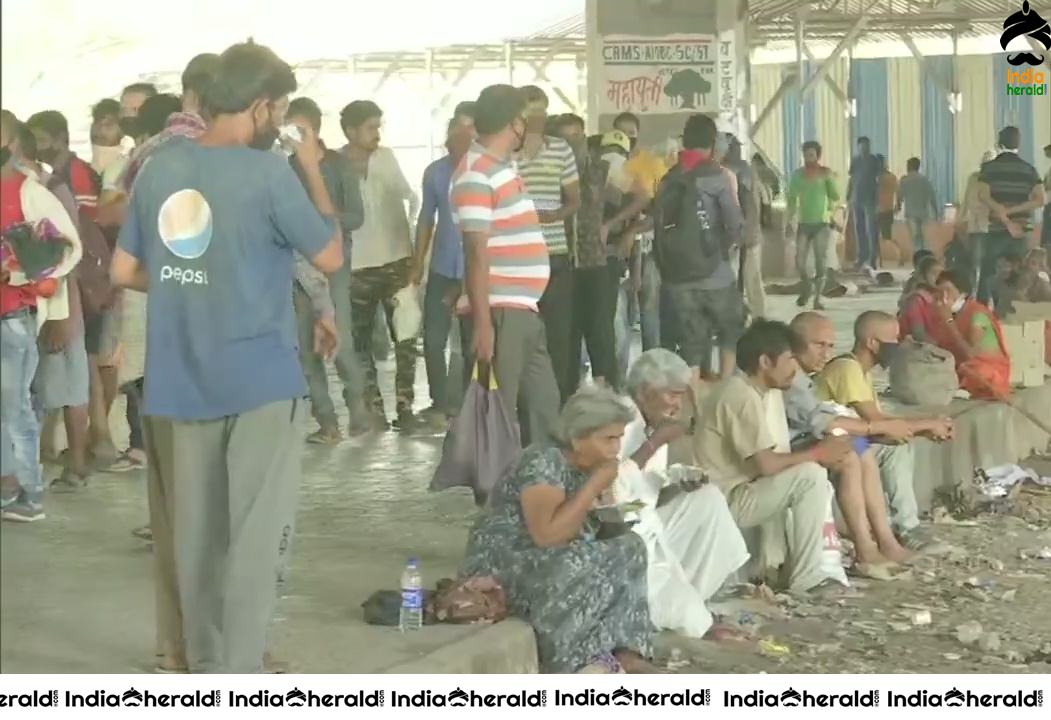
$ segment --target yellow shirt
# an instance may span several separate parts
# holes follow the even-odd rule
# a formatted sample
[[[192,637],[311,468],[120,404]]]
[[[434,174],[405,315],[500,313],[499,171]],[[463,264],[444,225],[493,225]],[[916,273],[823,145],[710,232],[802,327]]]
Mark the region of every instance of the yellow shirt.
[[[664,160],[650,151],[643,149],[628,160],[624,167],[624,172],[649,192],[649,198],[655,197],[659,183],[668,170]]]
[[[841,405],[848,406],[863,402],[873,402],[879,408],[879,401],[869,374],[865,372],[858,360],[852,356],[846,355],[835,359],[828,363],[815,380],[815,390],[819,400],[836,402]]]
[[[716,386],[704,400],[698,414],[698,424],[694,434],[694,449],[696,458],[700,465],[710,472],[714,481],[726,495],[735,487],[753,479],[753,472],[746,461],[762,450],[776,449],[780,443],[771,430],[763,397],[757,388],[741,375],[734,375]]]

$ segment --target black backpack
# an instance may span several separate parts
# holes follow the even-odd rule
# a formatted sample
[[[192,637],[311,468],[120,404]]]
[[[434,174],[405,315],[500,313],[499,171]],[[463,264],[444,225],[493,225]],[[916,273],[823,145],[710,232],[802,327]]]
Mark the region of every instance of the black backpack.
[[[700,192],[697,181],[707,174],[722,171],[716,166],[703,163],[688,172],[677,165],[666,174],[659,187],[653,206],[654,230],[654,256],[663,282],[680,283],[706,279],[711,276],[722,262],[727,259],[727,251],[720,243],[710,224],[708,208],[714,199]]]

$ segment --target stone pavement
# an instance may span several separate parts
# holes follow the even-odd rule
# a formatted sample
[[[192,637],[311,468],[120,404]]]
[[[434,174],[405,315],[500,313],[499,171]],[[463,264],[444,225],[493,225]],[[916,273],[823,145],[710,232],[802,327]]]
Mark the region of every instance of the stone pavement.
[[[530,628],[514,621],[486,628],[441,626],[404,636],[392,629],[372,627],[363,623],[360,605],[375,589],[395,588],[406,557],[418,555],[428,585],[455,572],[475,510],[467,490],[430,494],[426,489],[440,449],[440,438],[404,438],[392,432],[350,440],[335,448],[307,447],[292,568],[274,627],[272,649],[300,672],[374,672],[396,670],[423,672],[535,672],[536,661]],[[147,519],[144,474],[95,475],[89,488],[77,494],[47,497],[47,521],[25,527],[4,523],[0,537],[0,669],[5,672],[140,672],[151,668],[153,644],[153,608],[151,560],[148,548],[129,533]],[[827,302],[836,322],[844,348],[849,345],[850,327],[857,312],[873,306],[893,310],[896,292]],[[796,310],[790,298],[771,298],[772,317],[788,320]],[[422,361],[418,373],[417,406],[428,405]],[[392,397],[393,363],[384,364],[387,397]],[[121,405],[114,412],[115,423],[123,423]],[[743,664],[723,668],[723,672],[749,669]],[[118,445],[127,431],[117,427]],[[888,656],[884,670],[897,667]],[[1001,610],[993,604],[992,618]]]

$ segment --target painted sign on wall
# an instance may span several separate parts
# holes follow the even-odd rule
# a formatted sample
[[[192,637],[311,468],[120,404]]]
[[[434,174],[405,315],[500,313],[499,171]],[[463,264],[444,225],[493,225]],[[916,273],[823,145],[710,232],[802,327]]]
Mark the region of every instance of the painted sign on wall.
[[[719,74],[720,42],[712,35],[687,35],[663,37],[610,35],[603,37],[601,46],[602,82],[600,97],[600,113],[611,114],[628,111],[638,114],[651,114],[716,112],[720,110],[720,78]]]

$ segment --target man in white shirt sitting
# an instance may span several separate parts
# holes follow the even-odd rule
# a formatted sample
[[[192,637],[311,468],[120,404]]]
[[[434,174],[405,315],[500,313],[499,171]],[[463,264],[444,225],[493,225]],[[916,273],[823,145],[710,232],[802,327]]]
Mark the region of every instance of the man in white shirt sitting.
[[[690,475],[691,468],[668,470],[668,443],[684,433],[678,422],[691,378],[691,370],[678,355],[658,347],[642,354],[628,371],[626,387],[640,414],[626,427],[621,448],[622,466],[613,488],[616,503],[645,502],[633,529],[646,543],[648,554],[648,590],[651,619],[657,627],[699,639],[714,623],[706,604],[732,573],[742,567],[750,556],[719,487],[695,480],[702,477],[697,469],[694,480],[676,477],[681,474]]]

